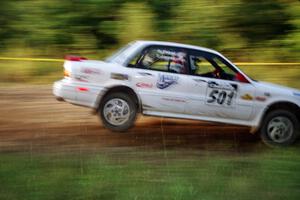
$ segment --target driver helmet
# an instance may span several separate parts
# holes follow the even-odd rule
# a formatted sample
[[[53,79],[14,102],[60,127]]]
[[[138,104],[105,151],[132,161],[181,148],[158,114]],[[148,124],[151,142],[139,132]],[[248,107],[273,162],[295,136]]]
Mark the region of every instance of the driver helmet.
[[[178,53],[177,55],[173,57],[170,63],[170,70],[174,71],[178,73],[181,73],[185,71],[185,55],[187,54],[183,53]]]

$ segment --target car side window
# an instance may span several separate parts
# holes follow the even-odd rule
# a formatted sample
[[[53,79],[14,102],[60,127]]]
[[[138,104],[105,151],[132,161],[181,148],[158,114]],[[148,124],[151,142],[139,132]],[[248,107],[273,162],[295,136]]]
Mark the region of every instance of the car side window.
[[[237,75],[238,72],[227,64],[223,59],[216,55],[204,52],[196,51],[195,52],[191,52],[189,56],[190,62],[190,70],[192,75],[200,76],[204,77],[220,79],[226,80],[237,81],[236,79]]]
[[[233,77],[236,76],[237,72],[235,71],[226,64],[223,60],[218,57],[213,57],[213,61],[222,69],[222,71],[229,75]]]
[[[187,55],[186,51],[180,49],[169,47],[165,47],[155,46],[153,47],[149,47],[144,50],[136,63],[136,67],[141,68],[159,71],[162,71],[175,73],[186,74],[187,72]]]
[[[134,57],[132,58],[134,59],[131,59],[127,66],[130,67],[135,67],[138,62],[138,60],[139,60],[141,55],[139,54],[138,54]]]
[[[194,75],[199,75],[199,76],[211,73],[215,71],[215,68],[205,57],[201,56],[191,55],[190,57],[191,73]]]

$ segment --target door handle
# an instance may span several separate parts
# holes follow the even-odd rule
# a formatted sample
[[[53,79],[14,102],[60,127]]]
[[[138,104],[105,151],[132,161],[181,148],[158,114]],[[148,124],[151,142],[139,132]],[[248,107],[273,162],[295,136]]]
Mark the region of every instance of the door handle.
[[[192,79],[198,83],[204,82],[204,83],[208,82],[206,80],[197,78],[198,79]]]
[[[137,73],[143,76],[153,76],[153,74],[146,72],[139,72]]]

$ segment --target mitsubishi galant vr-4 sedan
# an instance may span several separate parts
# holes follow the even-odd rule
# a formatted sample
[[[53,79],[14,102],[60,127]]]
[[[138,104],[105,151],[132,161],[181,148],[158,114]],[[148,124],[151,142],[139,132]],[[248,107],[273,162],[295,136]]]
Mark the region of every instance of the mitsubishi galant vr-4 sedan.
[[[75,56],[66,56],[64,66],[64,78],[54,83],[53,92],[57,99],[66,101],[75,104],[89,107],[95,110],[102,120],[104,126],[113,131],[124,132],[134,125],[138,112],[144,115],[199,120],[247,126],[251,127],[251,133],[259,133],[264,142],[273,146],[286,146],[294,142],[300,134],[300,91],[295,89],[253,80],[236,67],[232,62],[216,51],[196,46],[168,42],[148,41],[135,41],[122,48],[104,61],[89,60],[83,57]]]

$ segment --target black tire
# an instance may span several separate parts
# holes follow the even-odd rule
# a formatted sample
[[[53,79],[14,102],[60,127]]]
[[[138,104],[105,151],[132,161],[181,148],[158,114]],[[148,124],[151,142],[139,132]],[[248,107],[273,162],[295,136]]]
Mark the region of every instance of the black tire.
[[[269,146],[274,147],[285,147],[290,145],[294,143],[298,137],[300,133],[299,121],[294,113],[287,110],[274,110],[267,114],[264,120],[263,121],[260,131],[260,136],[263,142]],[[280,119],[286,124],[288,119],[289,120],[291,124],[291,128],[287,128],[288,126],[285,127],[286,129],[281,128],[282,125],[278,125],[279,128],[272,126],[275,123],[280,124]],[[275,134],[269,132],[273,132],[274,130]],[[282,139],[279,138],[282,137]],[[287,131],[282,131],[285,130]]]
[[[98,113],[102,121],[104,126],[109,129],[116,132],[122,132],[126,131],[133,126],[134,123],[136,119],[137,113],[137,106],[135,102],[132,97],[124,93],[120,92],[114,92],[116,93],[111,93],[105,96],[101,101],[100,108]],[[115,100],[117,99],[122,100],[127,103],[129,110],[128,109],[129,115],[129,117],[125,121],[120,124],[114,124],[107,119],[109,118],[105,116],[104,112],[105,106],[109,105],[110,100],[111,101]]]

